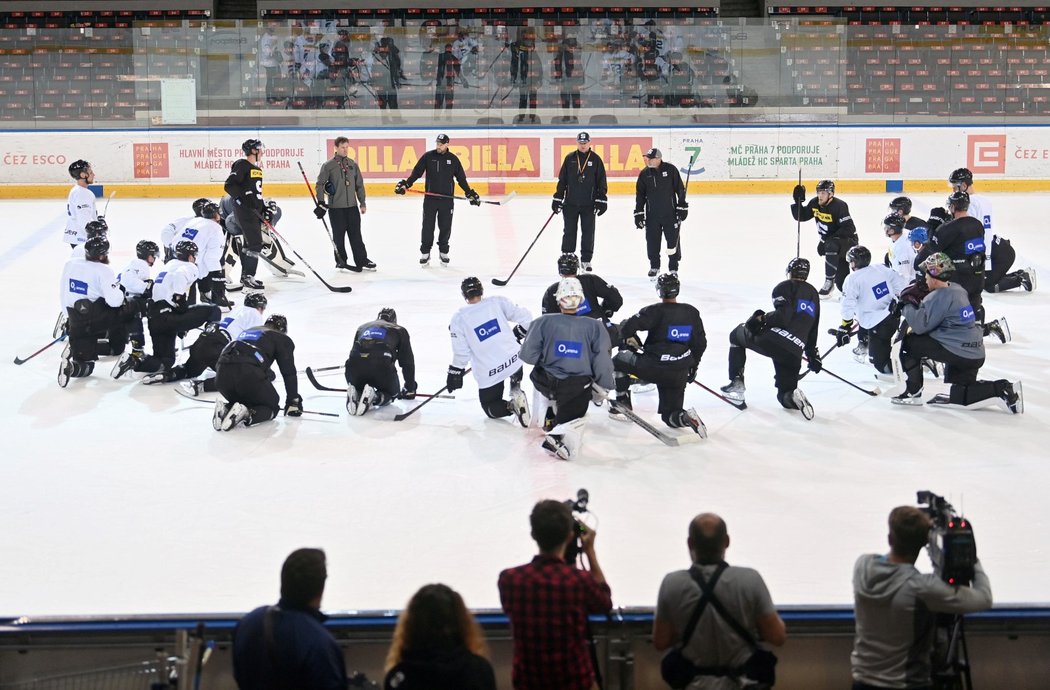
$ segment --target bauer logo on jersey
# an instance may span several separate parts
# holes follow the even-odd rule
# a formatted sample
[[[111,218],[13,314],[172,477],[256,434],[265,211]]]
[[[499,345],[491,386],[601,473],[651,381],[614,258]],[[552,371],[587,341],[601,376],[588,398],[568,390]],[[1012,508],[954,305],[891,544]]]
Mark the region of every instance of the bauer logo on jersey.
[[[669,325],[667,332],[667,340],[674,342],[690,342],[692,331],[692,326],[688,325]]]
[[[872,286],[872,291],[876,300],[878,300],[889,295],[890,291],[887,283],[884,281],[876,285]]]
[[[815,317],[816,314],[816,305],[811,301],[803,299],[798,299],[796,306],[796,313],[805,313]]]
[[[247,330],[238,335],[237,340],[242,341],[256,341],[260,340],[263,334],[262,330]]]
[[[556,356],[576,359],[581,358],[582,354],[583,346],[581,342],[560,340],[555,341],[554,348]]]
[[[387,329],[383,327],[370,327],[362,331],[359,340],[365,341],[366,340],[382,340],[386,338],[387,334]]]
[[[974,239],[967,241],[965,245],[965,254],[968,255],[985,252],[985,244],[983,238],[974,238]]]
[[[590,304],[586,297],[582,301],[578,307],[576,311],[576,315],[585,315],[591,312],[592,308]]]
[[[975,312],[974,308],[970,305],[966,305],[960,309],[960,318],[962,322],[966,323],[970,323],[975,321]]]
[[[86,282],[74,279],[69,279],[69,292],[74,294],[87,295],[88,291],[88,286]]]
[[[191,241],[194,240],[198,233],[198,229],[192,228],[185,228],[182,234],[184,238]]]
[[[491,337],[501,332],[497,319],[493,319],[478,326],[473,329],[478,338],[482,342]]]

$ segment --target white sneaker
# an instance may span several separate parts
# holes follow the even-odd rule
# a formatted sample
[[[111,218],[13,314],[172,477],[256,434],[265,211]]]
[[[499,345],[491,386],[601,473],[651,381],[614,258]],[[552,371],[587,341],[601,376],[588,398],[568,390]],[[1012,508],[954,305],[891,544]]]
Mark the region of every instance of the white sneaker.
[[[531,422],[531,416],[528,405],[526,396],[520,388],[516,387],[511,387],[511,398],[508,404],[521,427],[528,428]]]
[[[805,419],[810,420],[814,419],[814,409],[804,394],[800,389],[795,389],[792,394],[792,399],[796,407],[802,414]]]

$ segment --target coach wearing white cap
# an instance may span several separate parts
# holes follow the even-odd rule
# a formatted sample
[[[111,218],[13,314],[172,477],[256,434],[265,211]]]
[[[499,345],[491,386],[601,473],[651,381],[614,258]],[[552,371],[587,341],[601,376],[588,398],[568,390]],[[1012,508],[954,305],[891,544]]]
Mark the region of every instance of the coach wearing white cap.
[[[575,253],[577,244],[577,225],[582,230],[581,263],[584,270],[591,272],[594,247],[595,217],[604,214],[607,209],[607,182],[605,166],[600,156],[591,150],[591,138],[587,132],[580,132],[577,136],[577,150],[566,155],[561,167],[557,187],[552,202],[552,212],[557,213],[564,211],[564,229],[561,249],[563,253]]]

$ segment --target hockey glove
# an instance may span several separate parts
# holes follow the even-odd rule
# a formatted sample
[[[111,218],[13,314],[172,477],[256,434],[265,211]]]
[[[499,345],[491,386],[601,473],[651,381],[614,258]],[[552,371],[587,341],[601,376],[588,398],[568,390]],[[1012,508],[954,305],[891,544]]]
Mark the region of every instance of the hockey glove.
[[[453,365],[448,368],[446,383],[446,388],[450,393],[463,387],[463,378],[466,370]]]
[[[552,199],[551,206],[552,212],[556,214],[560,213],[563,207],[564,198],[553,197]]]
[[[319,202],[315,205],[314,214],[318,219],[323,219],[325,215],[327,210],[325,206],[322,202]]]
[[[822,240],[818,241],[817,250],[818,256],[825,256],[825,242]]]
[[[623,347],[635,353],[640,353],[642,350],[642,344],[638,338],[632,335],[623,340]]]
[[[401,391],[400,397],[405,400],[414,400],[416,396],[417,386],[416,382],[406,382]]]
[[[808,365],[807,366],[808,370],[818,374],[822,369],[822,362],[819,353],[816,351],[807,354]]]
[[[303,415],[302,402],[302,396],[298,395],[293,396],[287,400],[284,410],[286,416],[295,417],[299,417]]]
[[[929,292],[924,283],[914,282],[903,289],[897,299],[903,304],[909,304],[916,307],[920,305],[922,301]]]
[[[592,383],[591,388],[592,400],[596,405],[600,406],[608,399],[609,391],[596,383]]]
[[[523,342],[527,334],[527,329],[519,324],[514,326],[513,330],[513,334],[519,344]]]
[[[681,201],[676,207],[676,218],[679,223],[683,221],[687,218],[689,206],[687,201]]]
[[[645,211],[634,211],[634,222],[637,229],[644,229],[645,225]]]
[[[765,313],[761,310],[756,310],[750,318],[745,323],[745,327],[751,334],[756,335],[760,333],[764,326],[764,319]]]
[[[854,323],[852,319],[849,320],[843,320],[839,328],[829,332],[836,337],[836,342],[838,347],[846,346],[850,342],[852,335],[852,330]]]
[[[938,225],[945,223],[953,219],[952,217],[946,209],[941,207],[938,207],[931,210],[930,215],[930,221],[936,220]],[[928,226],[931,231],[933,226]]]
[[[807,195],[807,191],[805,185],[795,185],[793,189],[792,195],[794,202],[800,205],[805,201]]]
[[[396,184],[395,189],[395,194],[400,195],[405,195],[408,188],[412,187],[404,178]]]
[[[693,364],[689,369],[687,373],[687,382],[691,383],[695,381],[698,371],[698,364]]]
[[[604,214],[607,210],[607,200],[605,197],[601,197],[594,200],[594,212],[596,216],[600,216]]]
[[[481,201],[480,197],[476,191],[472,189],[468,189],[465,193],[465,195],[469,201],[470,205],[475,206],[481,206]]]

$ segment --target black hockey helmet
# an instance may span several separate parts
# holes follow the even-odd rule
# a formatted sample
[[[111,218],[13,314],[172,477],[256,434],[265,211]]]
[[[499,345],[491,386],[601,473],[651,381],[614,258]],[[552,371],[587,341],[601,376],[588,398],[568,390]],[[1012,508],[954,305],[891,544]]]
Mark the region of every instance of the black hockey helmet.
[[[910,214],[912,209],[912,201],[907,196],[900,196],[895,198],[890,202],[889,207],[892,210],[901,214],[906,215]]]
[[[378,316],[379,320],[388,322],[393,324],[397,324],[397,313],[393,308],[385,307],[379,311]]]
[[[279,314],[271,314],[266,320],[264,326],[273,330],[286,334],[288,329],[288,322],[286,316]]]
[[[219,218],[220,214],[219,204],[211,201],[207,201],[202,206],[200,210],[200,216],[208,219],[215,220]]]
[[[572,253],[564,253],[559,256],[557,263],[559,276],[564,276],[577,275],[579,270],[580,263],[578,257]]]
[[[848,262],[852,265],[855,270],[869,266],[872,258],[870,250],[863,246],[857,245],[849,249],[846,256]]]
[[[69,165],[68,170],[71,177],[75,180],[81,179],[81,175],[87,171],[91,166],[89,162],[82,159],[78,159]]]
[[[262,212],[263,219],[268,223],[273,224],[280,213],[280,209],[275,200],[271,200],[266,203]]]
[[[970,195],[964,192],[953,192],[948,198],[946,204],[950,211],[955,212],[961,212],[968,211],[970,204]]]
[[[89,260],[99,260],[108,255],[110,247],[110,244],[104,236],[99,236],[88,240],[85,244],[85,257]]]
[[[136,245],[136,257],[142,260],[146,260],[149,255],[156,257],[159,253],[159,247],[157,243],[150,240],[141,240]]]
[[[831,180],[826,179],[818,182],[815,189],[818,192],[824,191],[834,195],[835,191],[835,182]]]
[[[188,240],[181,240],[175,245],[174,250],[175,258],[181,261],[189,261],[190,256],[196,257],[199,251],[197,244],[195,242]]]
[[[196,217],[202,217],[202,209],[208,204],[214,203],[212,201],[206,198],[199,198],[192,203],[192,209]]]
[[[899,235],[903,230],[905,225],[905,221],[903,217],[897,213],[890,213],[884,217],[883,222],[884,229],[889,229],[893,232],[887,234]]]
[[[85,233],[88,239],[96,237],[104,237],[108,231],[108,226],[104,221],[96,220],[87,223],[85,226]]]
[[[263,292],[251,292],[245,295],[243,303],[246,307],[259,309],[258,308],[266,309],[268,303],[267,298]]]
[[[255,138],[246,140],[242,144],[242,150],[246,156],[258,153],[263,147],[261,140]]]
[[[973,181],[973,173],[967,168],[955,169],[949,176],[948,180],[951,185],[962,184],[970,185]]]
[[[464,298],[468,300],[477,297],[481,297],[484,293],[483,285],[479,279],[474,276],[470,276],[462,281],[461,286],[461,292]]]
[[[678,277],[675,273],[664,273],[659,276],[656,282],[656,289],[658,294],[661,299],[669,299],[677,297],[680,292],[680,281]]]
[[[799,257],[795,257],[787,264],[786,272],[790,278],[801,280],[806,280],[810,272],[810,260]]]

